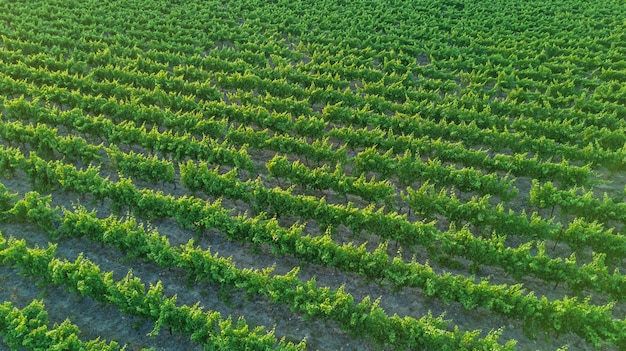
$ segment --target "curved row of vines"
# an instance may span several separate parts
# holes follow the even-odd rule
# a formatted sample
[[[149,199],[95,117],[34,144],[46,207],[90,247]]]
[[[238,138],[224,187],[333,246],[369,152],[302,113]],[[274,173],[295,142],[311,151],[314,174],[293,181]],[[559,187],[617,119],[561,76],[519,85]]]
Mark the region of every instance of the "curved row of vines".
[[[610,0],[506,1],[307,1],[76,1],[0,0],[0,274],[8,280],[33,283],[0,288],[0,341],[10,349],[59,349],[120,350],[125,344],[138,349],[293,350],[353,348],[367,350],[435,350],[626,349],[626,202],[626,4]],[[78,299],[136,321],[126,331],[96,336],[87,319],[54,306]],[[253,311],[279,311],[274,319]],[[81,311],[104,322],[108,316]]]

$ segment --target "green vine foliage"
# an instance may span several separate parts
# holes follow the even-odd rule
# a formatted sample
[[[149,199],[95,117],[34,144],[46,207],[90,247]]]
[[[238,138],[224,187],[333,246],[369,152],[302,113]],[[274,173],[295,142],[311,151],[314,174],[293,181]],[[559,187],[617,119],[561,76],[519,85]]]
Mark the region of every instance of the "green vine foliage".
[[[551,1],[334,1],[126,1],[0,1],[0,177],[0,219],[5,229],[24,227],[43,233],[60,246],[69,238],[84,238],[161,267],[178,267],[192,279],[219,286],[222,296],[237,289],[285,306],[303,319],[331,319],[345,331],[382,349],[513,350],[515,341],[500,341],[500,331],[461,330],[441,317],[400,317],[383,311],[384,300],[367,297],[358,301],[344,287],[331,289],[313,279],[301,280],[297,265],[320,265],[396,290],[417,291],[416,299],[459,304],[470,318],[482,318],[482,309],[521,323],[528,340],[547,334],[560,344],[572,332],[590,347],[625,349],[624,321],[617,317],[626,286],[622,268],[626,249],[623,227],[626,221],[620,171],[626,169],[626,93],[623,54],[624,2],[567,0]],[[118,282],[82,255],[74,261],[57,260],[52,246],[30,248],[23,240],[0,238],[0,261],[40,281],[67,286],[71,293],[92,298],[154,321],[153,335],[168,327],[209,349],[305,349],[305,344],[283,342],[274,333],[196,306],[181,306],[174,297],[164,296],[160,282],[147,286],[131,273]],[[0,305],[0,334],[11,349],[71,348],[84,349],[120,349],[114,342],[80,342],[78,329],[69,322],[50,327],[43,304],[37,300],[21,310],[8,303]],[[234,261],[197,245],[210,234],[298,264],[280,275],[271,268],[240,269]],[[168,220],[195,239],[175,246],[151,224]]]
[[[35,300],[20,310],[9,302],[4,302],[0,307],[0,335],[8,347],[12,349],[25,348],[31,350],[53,349],[101,351],[117,351],[121,349],[119,344],[114,341],[109,343],[100,339],[83,342],[78,338],[80,332],[79,328],[67,319],[60,324],[54,324],[50,329],[48,316],[43,303],[39,300]]]
[[[281,340],[277,341],[272,332],[267,332],[262,328],[256,328],[250,331],[242,318],[234,327],[229,319],[222,319],[218,312],[204,311],[197,306],[176,306],[176,297],[169,298],[162,295],[162,284],[158,282],[147,289],[140,279],[134,276],[130,270],[123,280],[113,281],[111,272],[101,272],[97,265],[85,259],[81,255],[73,262],[55,258],[55,245],[45,249],[29,249],[24,240],[2,239],[3,246],[0,255],[4,264],[10,264],[19,267],[25,274],[43,279],[48,284],[66,285],[72,291],[76,291],[83,296],[89,296],[101,302],[114,304],[124,312],[145,317],[155,321],[154,334],[162,327],[167,327],[189,336],[192,340],[217,350],[230,350],[237,348],[295,350],[302,350],[305,346],[304,341],[297,345]],[[24,334],[26,326],[17,318],[11,316],[10,324],[16,323],[17,330],[13,334]],[[33,338],[33,342],[41,343],[47,341],[40,337]],[[39,315],[38,320],[46,316]],[[76,330],[70,330],[74,335]]]

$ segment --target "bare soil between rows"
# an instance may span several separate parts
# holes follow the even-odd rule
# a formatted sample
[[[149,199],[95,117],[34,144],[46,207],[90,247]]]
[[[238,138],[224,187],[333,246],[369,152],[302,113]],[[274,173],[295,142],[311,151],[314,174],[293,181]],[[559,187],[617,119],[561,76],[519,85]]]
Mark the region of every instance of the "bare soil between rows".
[[[300,268],[299,277],[304,281],[316,277],[319,286],[325,286],[335,289],[342,286],[359,301],[368,295],[373,300],[380,297],[380,306],[390,315],[421,317],[430,312],[434,315],[444,314],[450,325],[465,330],[482,329],[482,337],[490,330],[502,328],[501,341],[517,340],[517,350],[555,350],[565,345],[571,350],[593,350],[593,347],[575,335],[558,335],[546,333],[533,340],[525,335],[520,321],[497,314],[485,309],[465,310],[460,303],[443,304],[440,300],[425,297],[419,289],[406,288],[399,291],[336,269],[303,262],[293,257],[272,255],[267,248],[255,248],[250,245],[231,242],[218,230],[206,231],[196,244],[224,257],[232,257],[238,268],[260,268],[276,266],[275,274],[283,274],[296,267]],[[58,243],[58,256],[73,260],[81,253],[106,271],[113,271],[116,279],[124,278],[129,269],[147,285],[162,281],[166,296],[177,295],[179,303],[191,305],[198,303],[208,309],[219,311],[223,317],[245,317],[251,326],[263,325],[269,330],[274,329],[277,336],[296,341],[306,339],[310,350],[377,350],[381,348],[364,340],[353,338],[332,321],[320,319],[308,321],[290,311],[287,306],[272,303],[266,297],[258,296],[248,299],[243,291],[232,290],[225,295],[217,285],[188,282],[184,272],[178,269],[162,269],[151,263],[129,258],[112,248],[84,239],[65,239]],[[34,299],[43,299],[52,322],[59,323],[68,318],[81,329],[83,341],[99,337],[128,345],[129,351],[151,346],[157,350],[200,350],[201,347],[176,334],[170,335],[169,330],[161,330],[158,336],[148,336],[153,327],[152,323],[141,318],[121,314],[116,308],[86,298],[81,298],[61,287],[40,288],[33,280],[18,275],[14,269],[0,267],[0,276],[3,283],[0,287],[0,297],[22,308]],[[521,282],[516,282],[496,268],[485,267],[479,272],[493,283],[523,283],[527,290],[552,298],[561,298],[568,293],[563,287],[554,288],[539,280],[527,277]],[[34,226],[11,224],[1,224],[0,229],[5,236],[25,238],[30,245],[46,246],[49,240]],[[180,229],[173,219],[165,219],[146,224],[168,238],[173,245],[183,244],[193,237],[192,231]],[[100,205],[67,193],[54,192],[52,205],[69,209],[77,203],[96,210],[99,216],[105,217],[112,213],[106,204]],[[18,174],[16,178],[2,180],[5,186],[20,197],[31,189],[23,174]],[[336,233],[343,241],[368,242],[368,246],[376,247],[379,240],[375,236],[357,237],[344,228]],[[531,180],[521,178],[515,181],[521,195],[508,204],[522,207],[526,202]],[[621,192],[626,177],[622,174],[604,175],[613,178],[610,183],[603,184],[601,190],[609,192]],[[177,196],[188,195],[184,188],[166,184],[151,187]],[[469,275],[466,271],[455,271],[429,262],[438,271]],[[240,204],[224,199],[224,207],[243,211]],[[269,154],[259,155],[255,162],[262,165]],[[420,261],[429,259],[417,250],[413,254]],[[624,304],[615,307],[615,313],[624,314]],[[310,231],[320,230],[313,225],[307,225]],[[282,220],[287,225],[294,221],[287,218]],[[138,186],[151,186],[142,182],[137,182]]]

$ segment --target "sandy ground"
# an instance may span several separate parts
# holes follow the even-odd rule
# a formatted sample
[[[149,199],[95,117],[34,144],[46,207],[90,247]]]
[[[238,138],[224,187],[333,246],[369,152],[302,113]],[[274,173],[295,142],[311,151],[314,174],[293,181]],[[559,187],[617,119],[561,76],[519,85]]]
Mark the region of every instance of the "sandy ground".
[[[430,311],[435,315],[445,313],[446,319],[463,330],[482,329],[484,335],[490,330],[502,328],[501,341],[518,340],[518,350],[554,350],[565,345],[571,350],[590,350],[594,348],[575,335],[556,335],[549,332],[533,341],[523,334],[521,322],[481,308],[467,312],[458,302],[445,305],[439,300],[425,298],[419,289],[408,288],[396,291],[391,288],[336,269],[302,262],[290,256],[275,256],[263,248],[259,251],[246,244],[229,242],[217,229],[205,233],[198,243],[225,257],[232,257],[239,268],[275,266],[278,275],[300,266],[300,279],[307,280],[315,276],[319,285],[334,288],[342,286],[359,301],[367,295],[375,299],[381,296],[380,306],[390,315],[421,317]],[[378,350],[377,346],[360,339],[354,339],[342,331],[335,322],[321,319],[306,321],[283,305],[274,304],[264,297],[256,296],[247,300],[244,292],[234,290],[226,299],[220,297],[219,287],[209,284],[190,283],[186,280],[184,272],[176,269],[163,270],[148,262],[126,258],[114,249],[82,239],[71,239],[58,242],[58,255],[73,260],[80,252],[106,271],[113,271],[116,278],[121,279],[130,268],[146,284],[162,280],[165,294],[178,296],[179,303],[192,304],[198,302],[207,309],[219,311],[224,316],[244,316],[251,326],[261,325],[275,330],[277,336],[296,341],[306,338],[309,350]],[[17,275],[13,269],[0,266],[0,298],[22,307],[34,299],[42,298],[53,322],[59,323],[67,317],[82,330],[81,339],[86,340],[98,337],[128,345],[128,351],[152,346],[157,350],[200,350],[199,346],[191,343],[180,335],[171,335],[165,329],[156,337],[146,336],[152,329],[152,323],[139,318],[122,314],[112,306],[100,304],[89,298],[81,298],[60,287],[40,288],[33,280]],[[4,235],[27,239],[30,245],[46,246],[48,239],[35,226],[10,224],[0,224],[0,230]],[[174,244],[184,243],[194,235],[189,231],[180,229],[172,219],[166,219],[149,223]],[[101,206],[65,193],[54,192],[53,205],[68,208],[77,203],[96,210],[102,218],[112,213],[106,203]],[[561,298],[568,293],[561,287],[554,288],[539,280],[526,277],[522,282],[525,288],[550,298]],[[626,175],[605,173],[602,177],[611,183],[603,184],[599,191],[616,192],[623,190]],[[508,204],[518,210],[526,203],[531,180],[520,178],[515,182],[521,194]],[[23,174],[18,173],[15,178],[2,180],[6,187],[21,195],[31,190]],[[479,275],[489,277],[493,283],[520,283],[506,276],[498,268],[484,267]],[[374,247],[379,240],[375,236],[355,237],[345,229],[339,228],[337,240],[358,242],[366,240]],[[187,193],[183,187],[170,184],[153,185],[138,181],[136,185],[149,187],[179,196]],[[258,165],[264,164],[271,155],[261,151],[254,157]],[[223,207],[247,210],[246,206],[226,200]],[[469,275],[465,270],[454,270],[434,265],[437,270]],[[618,305],[615,310],[616,317],[624,315],[624,305]],[[338,197],[329,196],[329,201],[345,201]],[[306,229],[312,232],[319,230],[310,224]],[[287,226],[295,219],[282,219]],[[114,179],[114,174],[110,171],[104,171]],[[439,225],[445,225],[444,218]]]

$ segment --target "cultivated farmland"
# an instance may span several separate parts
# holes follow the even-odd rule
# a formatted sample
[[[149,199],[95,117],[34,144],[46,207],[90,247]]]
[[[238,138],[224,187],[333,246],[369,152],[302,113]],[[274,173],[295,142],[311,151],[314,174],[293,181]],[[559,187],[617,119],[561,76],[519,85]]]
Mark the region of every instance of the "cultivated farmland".
[[[626,2],[617,0],[489,1],[467,0],[172,1],[158,0],[0,0],[0,349],[40,349],[144,350],[626,350]]]

